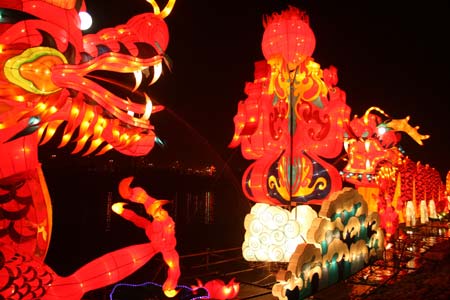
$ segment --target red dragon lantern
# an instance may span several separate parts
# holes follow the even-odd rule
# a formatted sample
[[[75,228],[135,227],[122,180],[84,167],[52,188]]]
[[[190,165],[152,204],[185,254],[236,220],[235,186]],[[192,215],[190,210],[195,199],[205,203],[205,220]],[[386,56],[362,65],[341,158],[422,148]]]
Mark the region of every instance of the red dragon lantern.
[[[255,63],[255,80],[244,87],[248,98],[238,104],[238,111],[234,119],[235,133],[229,147],[236,147],[240,145],[244,158],[254,160],[244,174],[242,183],[245,196],[255,202],[261,202],[276,205],[289,205],[293,203],[320,203],[332,193],[341,189],[342,182],[338,172],[327,160],[334,158],[341,153],[343,142],[343,124],[347,123],[350,111],[346,103],[345,93],[337,87],[337,70],[333,67],[323,70],[311,57],[315,44],[315,37],[309,25],[307,16],[296,8],[292,7],[280,14],[274,14],[266,19],[262,45],[265,60]]]
[[[137,245],[108,254],[82,268],[73,275],[63,278],[54,273],[44,262],[51,238],[52,220],[51,202],[38,159],[38,146],[49,141],[59,127],[64,127],[60,147],[75,142],[73,153],[95,154],[100,155],[113,148],[124,155],[139,156],[149,153],[155,142],[155,135],[149,117],[164,108],[159,105],[155,105],[144,90],[159,78],[163,63],[167,61],[164,52],[169,42],[168,29],[164,19],[170,13],[175,1],[170,0],[162,10],[154,1],[149,1],[153,8],[153,12],[136,15],[125,24],[102,30],[96,34],[83,35],[80,26],[79,12],[85,10],[84,0],[55,1],[49,0],[0,0],[0,60],[2,68],[0,75],[0,238],[0,283],[1,299],[80,299],[84,293],[116,282],[130,274],[145,263],[157,251],[149,244]],[[176,283],[171,282],[170,289]]]
[[[409,159],[405,157],[399,144],[402,132],[407,134],[419,144],[423,146],[423,140],[427,139],[430,135],[423,135],[418,132],[419,127],[412,127],[409,123],[410,116],[403,119],[391,119],[384,111],[377,107],[370,107],[361,118],[355,116],[349,123],[345,131],[344,147],[348,157],[348,161],[342,172],[344,180],[353,184],[364,197],[368,203],[369,211],[378,211],[382,220],[382,226],[386,230],[388,238],[397,228],[399,221],[403,221],[406,201],[411,200],[399,195],[403,193],[406,197],[406,191],[400,187],[402,183],[406,186],[410,185],[411,174],[407,170]]]
[[[427,135],[422,135],[418,133],[419,126],[414,128],[409,125],[409,117],[403,119],[393,120],[383,111],[377,107],[371,107],[366,112],[362,118],[354,117],[346,128],[344,146],[348,156],[348,162],[343,171],[345,180],[353,184],[357,187],[362,186],[378,186],[383,185],[382,179],[388,177],[392,180],[388,170],[399,166],[402,162],[403,155],[399,146],[401,137],[400,133],[403,132],[407,134],[419,144],[423,145],[422,141],[430,137]],[[371,111],[377,112],[385,117],[385,120]]]

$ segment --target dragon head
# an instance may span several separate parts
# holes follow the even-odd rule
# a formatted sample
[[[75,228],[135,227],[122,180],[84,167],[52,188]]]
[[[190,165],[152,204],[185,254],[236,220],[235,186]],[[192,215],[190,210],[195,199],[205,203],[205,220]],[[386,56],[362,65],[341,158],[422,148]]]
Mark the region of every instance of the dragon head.
[[[162,105],[154,105],[145,90],[157,81],[162,72],[163,64],[169,62],[164,52],[167,47],[169,38],[168,29],[164,19],[171,11],[176,0],[170,0],[162,11],[153,0],[148,0],[154,11],[134,16],[126,24],[104,29],[95,34],[82,35],[79,12],[85,10],[84,0],[57,1],[53,0],[19,1],[0,1],[0,60],[2,67],[0,78],[0,129],[10,134],[0,141],[4,143],[37,132],[41,144],[48,142],[60,126],[65,126],[59,147],[75,140],[76,146],[72,153],[83,151],[87,155],[94,152],[98,155],[114,149],[126,155],[137,156],[145,155],[153,148],[156,136],[149,120],[151,114],[163,109]]]
[[[428,139],[430,135],[423,135],[418,132],[419,127],[413,127],[409,124],[410,116],[403,119],[389,119],[389,117],[384,111],[377,107],[371,107],[365,112],[364,116],[360,117],[355,116],[349,123],[344,136],[344,148],[348,155],[348,162],[343,171],[345,180],[358,186],[371,186],[378,185],[378,177],[385,178],[389,177],[395,173],[395,169],[402,163],[403,154],[399,145],[401,138],[401,132],[405,133],[420,145],[423,145],[423,140]],[[379,115],[372,113],[376,111]]]

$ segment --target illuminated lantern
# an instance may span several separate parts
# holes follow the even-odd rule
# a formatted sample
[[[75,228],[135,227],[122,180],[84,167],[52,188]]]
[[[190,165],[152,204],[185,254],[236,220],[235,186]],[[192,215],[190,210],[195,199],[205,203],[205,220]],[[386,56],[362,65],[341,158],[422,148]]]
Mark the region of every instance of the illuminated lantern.
[[[307,15],[301,12],[296,7],[292,7],[280,14],[273,14],[265,19],[265,29],[262,41],[262,49],[265,59],[269,60],[274,57],[281,55],[286,62],[290,65],[297,65],[304,61],[306,57],[312,56],[316,43],[314,34],[309,25],[309,20]]]
[[[395,179],[395,168],[401,165],[403,156],[398,147],[401,132],[406,133],[419,144],[423,146],[423,140],[428,139],[430,135],[423,135],[418,133],[418,127],[413,128],[409,123],[409,117],[402,119],[388,119],[389,117],[384,111],[377,107],[370,107],[361,118],[356,117],[350,121],[348,128],[345,135],[345,149],[348,155],[348,162],[343,171],[345,180],[354,184],[358,187],[363,186],[380,186],[383,180],[386,182]],[[372,111],[377,112],[388,120],[383,121],[382,117],[375,115]]]
[[[418,127],[413,128],[409,123],[409,117],[402,119],[391,119],[384,111],[377,107],[370,107],[360,119],[356,115],[349,123],[345,134],[344,147],[348,155],[348,161],[342,172],[344,180],[355,185],[359,192],[364,196],[368,203],[370,211],[378,211],[383,222],[383,228],[388,236],[395,232],[400,220],[404,221],[404,210],[408,213],[407,219],[411,218],[412,214],[411,210],[406,211],[406,202],[413,199],[412,182],[416,172],[415,164],[411,163],[409,159],[404,157],[399,145],[401,132],[406,133],[420,145],[430,136],[418,134]],[[389,200],[387,204],[387,198],[392,199],[392,208]],[[385,122],[382,117],[387,118]]]
[[[230,299],[235,299],[238,295],[240,287],[239,283],[235,282],[235,278],[232,278],[227,284],[223,281],[219,279],[214,279],[209,281],[204,284],[197,278],[197,285],[192,286],[193,291],[203,288],[207,290],[209,295],[210,300],[211,299],[223,300]]]
[[[384,236],[379,227],[379,217],[377,213],[368,213],[367,204],[357,190],[350,188],[344,188],[323,202],[320,210],[317,216],[307,228],[307,232],[303,242],[298,244],[287,265],[287,269],[281,268],[276,275],[277,282],[272,288],[272,294],[279,299],[291,299],[293,294],[295,299],[305,299],[315,291],[315,287],[321,289],[347,278],[369,263],[372,257],[379,259],[384,253]]]
[[[43,174],[40,165],[31,165],[35,168],[24,168],[31,166],[23,162],[29,162],[32,154],[25,151],[18,151],[19,157],[13,157],[3,156],[1,163],[3,166],[7,164],[19,169],[23,166],[20,172],[0,179],[0,214],[1,218],[0,227],[0,245],[8,245],[24,253],[33,254],[36,260],[43,261],[47,253],[51,235],[52,224],[51,203]],[[0,146],[3,155],[9,152],[3,152],[3,147]],[[14,148],[7,150],[14,152]],[[1,170],[8,170],[6,167]],[[5,175],[4,171],[1,175]]]
[[[360,119],[356,115],[350,122],[345,134],[344,147],[348,155],[348,161],[342,172],[344,180],[355,185],[359,192],[364,196],[368,203],[370,211],[379,211],[382,222],[382,227],[385,231],[388,239],[396,230],[400,221],[405,219],[408,224],[414,223],[415,214],[420,209],[411,207],[414,203],[414,179],[417,185],[417,173],[416,166],[408,158],[404,158],[403,154],[399,147],[401,137],[400,132],[406,133],[419,144],[423,146],[423,140],[428,139],[430,135],[423,135],[418,132],[419,127],[413,127],[409,124],[410,116],[403,119],[391,119],[384,111],[377,107],[370,107]],[[411,200],[412,201],[407,208],[406,203]],[[422,173],[421,178],[426,175]]]
[[[406,206],[406,210],[405,214],[406,218],[406,226],[415,226],[416,224],[416,215],[415,206],[412,201],[407,201]]]
[[[359,118],[356,117],[350,121],[345,137],[344,145],[348,156],[348,162],[343,171],[345,181],[355,184],[356,187],[379,187],[382,181],[387,181],[392,180],[392,174],[386,169],[397,165],[400,158],[401,154],[395,146],[398,142],[398,138],[393,138],[393,132],[388,131],[385,126],[380,117],[370,112],[375,111],[387,116],[382,110],[376,107],[371,107],[366,112],[363,117]],[[387,173],[383,179],[377,172],[382,166]],[[388,141],[385,140],[388,136]]]
[[[46,2],[52,4],[52,5],[60,7],[66,9],[72,9],[75,7],[76,1],[77,0],[43,0],[43,2]]]
[[[165,52],[169,39],[167,26],[164,19],[170,12],[175,2],[170,0],[162,10],[152,1],[153,12],[143,13],[132,18],[125,24],[83,36],[81,31],[79,12],[87,10],[83,1],[65,0],[0,0],[0,62],[2,72],[0,79],[0,249],[0,298],[11,299],[80,299],[85,292],[112,284],[134,272],[160,250],[151,244],[136,245],[109,253],[87,264],[69,277],[60,277],[44,264],[51,239],[52,223],[52,207],[46,184],[38,158],[38,146],[48,142],[60,126],[64,128],[59,147],[74,143],[73,153],[100,155],[113,149],[125,155],[136,156],[146,155],[153,148],[156,138],[150,116],[164,108],[154,104],[145,89],[157,81],[162,72],[163,63],[168,62]],[[177,254],[170,253],[166,261],[172,268],[165,290],[167,296],[174,296],[177,277]],[[105,71],[121,76],[131,74],[136,79],[133,83],[105,76]],[[117,95],[117,87],[129,91],[129,96]],[[9,257],[19,257],[24,259],[14,260]]]
[[[90,291],[101,288],[121,280],[132,274],[146,263],[159,252],[149,243],[145,243],[140,245],[135,245],[111,252],[92,261],[82,267],[72,274],[66,277],[58,276],[50,267],[46,265],[37,257],[29,253],[19,253],[12,247],[8,245],[3,245],[1,250],[2,258],[0,262],[0,295],[7,299],[32,299],[55,300],[65,299],[70,300],[80,300],[84,294]]]
[[[446,190],[449,195],[450,195],[450,171],[448,171],[446,177]]]
[[[405,157],[399,169],[401,184],[400,199],[399,199],[402,203],[406,203],[413,200],[413,190],[414,180],[416,169],[416,164],[412,160],[407,157]],[[414,207],[416,206],[412,203],[408,205],[413,205]]]
[[[416,165],[417,170],[415,174],[415,196],[417,208],[418,208],[417,211],[420,211],[420,203],[421,201],[426,199],[426,188],[425,175],[426,177],[425,170],[425,165],[423,165],[419,160]]]
[[[137,226],[143,228],[151,242],[138,245],[134,245],[108,253],[88,263],[69,276],[65,277],[59,276],[48,266],[42,262],[43,253],[25,251],[26,239],[33,241],[38,238],[31,236],[24,237],[25,243],[11,244],[2,244],[1,253],[3,258],[0,262],[0,290],[3,296],[12,296],[5,299],[27,299],[31,295],[37,295],[46,300],[55,300],[64,298],[70,300],[79,300],[86,292],[101,288],[121,280],[132,274],[158,253],[162,253],[164,259],[169,267],[168,278],[163,286],[164,293],[168,297],[174,297],[177,292],[175,288],[180,275],[178,254],[175,250],[176,242],[173,222],[165,210],[161,207],[166,201],[157,200],[147,195],[143,189],[139,188],[131,189],[132,193],[128,193],[125,189],[131,181],[126,178],[121,184],[121,193],[128,197],[133,201],[144,204],[149,214],[153,217],[153,221],[139,216],[132,211],[123,207],[123,203],[115,203],[112,208],[114,212],[131,221]],[[49,238],[50,234],[45,232],[36,230],[41,236]],[[15,216],[20,216],[17,212]]]
[[[421,200],[420,203],[420,218],[421,224],[424,224],[428,222],[429,221],[429,217],[427,204],[426,200]]]
[[[448,213],[450,209],[450,171],[448,171],[446,176],[445,185],[445,193],[443,192],[442,200],[443,206],[443,211],[447,212]]]
[[[121,202],[113,204],[112,210],[119,215],[132,222],[137,226],[143,228],[148,238],[152,243],[152,248],[161,253],[164,260],[168,267],[168,276],[166,281],[163,286],[163,291],[167,297],[173,297],[177,294],[176,287],[180,275],[179,256],[176,250],[175,224],[172,219],[162,206],[168,202],[167,200],[158,200],[148,195],[141,187],[129,188],[134,177],[129,177],[122,180],[119,186],[119,191],[122,197],[128,199],[133,202],[143,204],[147,214],[152,218],[152,221],[137,214],[131,210],[123,208],[126,203]]]
[[[288,262],[298,244],[302,243],[307,234],[313,219],[317,218],[317,214],[309,205],[301,205],[297,206],[290,212],[282,207],[269,205],[264,203],[256,203],[252,208],[250,214],[247,214],[244,221],[244,228],[246,229],[245,238],[242,247],[243,258],[248,261],[283,262]]]
[[[242,153],[245,158],[255,160],[243,174],[242,185],[245,196],[252,201],[277,205],[289,205],[293,202],[298,203],[320,203],[332,193],[341,189],[342,180],[336,168],[325,160],[335,158],[342,151],[343,131],[343,124],[347,123],[350,111],[345,102],[345,93],[335,86],[337,82],[337,71],[334,67],[324,70],[310,57],[314,49],[315,41],[314,35],[309,27],[306,15],[292,7],[280,14],[274,14],[266,19],[262,47],[266,60],[255,63],[255,81],[246,84],[245,91],[248,98],[238,104],[238,111],[234,119],[235,125],[235,133],[229,147],[241,146]]]
[[[435,219],[437,219],[436,206],[435,202],[432,198],[429,202],[428,208],[429,210],[429,218],[437,220]]]
[[[399,225],[399,215],[391,204],[391,201],[389,195],[385,201],[386,201],[384,206],[383,207],[379,209],[379,211],[381,222],[380,226],[385,230],[386,239],[390,241],[391,238],[395,233]]]

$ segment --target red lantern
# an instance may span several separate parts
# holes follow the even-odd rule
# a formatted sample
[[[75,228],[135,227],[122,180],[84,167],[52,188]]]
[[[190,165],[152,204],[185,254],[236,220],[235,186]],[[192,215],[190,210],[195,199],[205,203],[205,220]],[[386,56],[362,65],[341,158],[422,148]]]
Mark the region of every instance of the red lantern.
[[[239,283],[235,282],[235,278],[232,278],[227,285],[225,282],[219,279],[214,279],[203,284],[198,278],[197,280],[198,286],[192,286],[193,292],[200,288],[203,288],[207,290],[209,294],[209,298],[218,300],[235,299],[239,292],[240,287]]]
[[[247,169],[243,176],[242,185],[244,193],[251,201],[280,205],[287,205],[291,202],[312,203],[320,203],[334,192],[342,188],[342,180],[336,168],[326,161],[340,154],[343,144],[343,125],[348,123],[350,110],[345,101],[345,93],[337,87],[337,69],[333,67],[324,71],[310,56],[315,48],[315,37],[308,24],[308,17],[297,8],[291,7],[280,14],[274,14],[265,20],[265,30],[262,43],[262,49],[266,60],[255,63],[254,81],[246,84],[247,99],[239,103],[237,114],[234,119],[235,131],[230,147],[241,146],[243,158],[255,160]]]
[[[289,64],[297,65],[304,61],[306,57],[311,56],[315,48],[315,37],[313,32],[309,26],[309,21],[307,15],[301,12],[296,7],[291,7],[287,10],[282,12],[280,15],[274,14],[266,19],[265,24],[265,31],[263,36],[262,45],[263,54],[267,61],[268,60],[276,56],[281,56]]]
[[[151,115],[164,107],[154,104],[144,90],[148,85],[140,86],[142,76],[154,72],[149,85],[156,82],[161,74],[163,61],[167,62],[164,52],[169,40],[167,25],[163,20],[170,12],[176,0],[170,0],[162,10],[151,0],[154,13],[149,12],[137,15],[125,24],[112,28],[107,28],[95,34],[82,35],[78,12],[86,10],[84,0],[0,0],[0,63],[2,67],[0,77],[0,261],[0,299],[80,299],[84,293],[119,281],[133,273],[160,251],[169,266],[168,279],[163,288],[167,297],[174,297],[176,293],[175,287],[179,276],[178,255],[174,249],[175,238],[157,242],[158,229],[173,232],[173,222],[164,210],[153,210],[154,222],[146,223],[148,231],[153,234],[150,244],[135,245],[111,252],[87,264],[68,277],[60,277],[44,263],[51,238],[52,222],[52,208],[49,194],[38,159],[38,146],[48,142],[60,126],[65,126],[60,147],[71,141],[76,143],[73,153],[95,154],[100,155],[112,149],[129,156],[144,156],[153,148],[156,137],[149,120]],[[93,73],[98,70],[133,75],[137,79],[132,85]],[[133,93],[133,97],[121,97],[114,92],[117,85]],[[106,87],[98,81],[109,81]],[[150,230],[151,225],[158,228]]]

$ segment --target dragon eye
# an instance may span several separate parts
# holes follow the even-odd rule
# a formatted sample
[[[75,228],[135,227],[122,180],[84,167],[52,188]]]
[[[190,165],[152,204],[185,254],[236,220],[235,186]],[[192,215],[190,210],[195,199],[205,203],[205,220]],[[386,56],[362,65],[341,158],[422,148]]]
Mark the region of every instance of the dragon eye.
[[[56,92],[61,89],[53,83],[51,79],[52,73],[52,68],[54,65],[67,64],[67,61],[64,55],[55,49],[46,47],[36,47],[32,48],[29,48],[20,54],[9,59],[4,66],[4,72],[7,79],[12,83],[19,86],[25,90],[35,94],[47,95]]]
[[[377,134],[380,136],[384,135],[387,132],[391,130],[392,129],[388,127],[383,123],[377,126]]]
[[[362,134],[361,137],[364,138],[368,138],[369,134],[369,131],[365,130]]]

